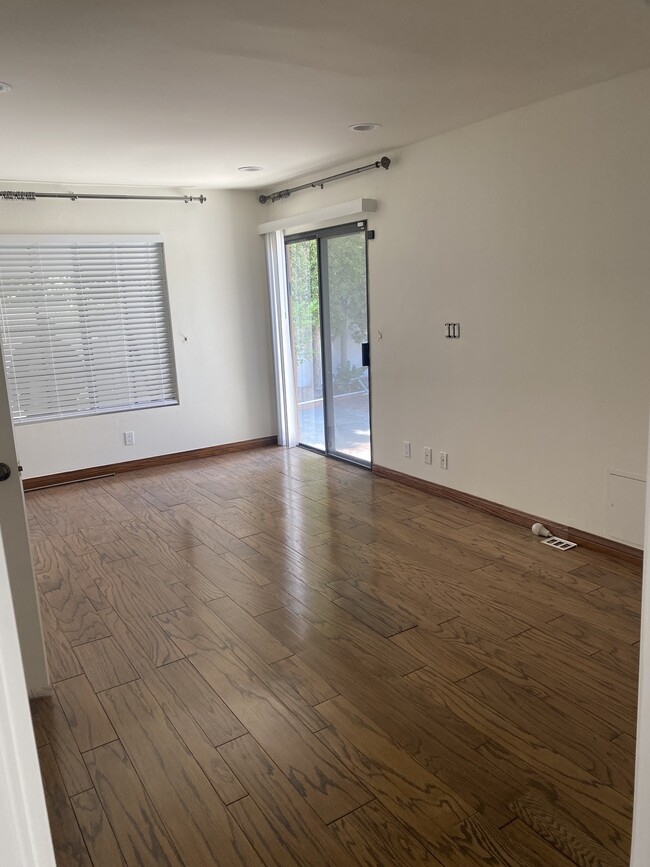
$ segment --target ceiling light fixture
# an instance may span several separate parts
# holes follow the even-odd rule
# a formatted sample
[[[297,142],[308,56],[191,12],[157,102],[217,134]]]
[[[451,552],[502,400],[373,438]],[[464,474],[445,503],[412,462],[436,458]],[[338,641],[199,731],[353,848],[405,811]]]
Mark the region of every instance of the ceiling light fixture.
[[[242,166],[237,169],[240,172],[256,172],[263,171],[263,167],[254,165],[250,165],[246,166]]]
[[[12,90],[12,86],[9,84],[5,82],[0,82],[0,93],[4,93],[8,92]]]
[[[372,122],[364,122],[350,125],[348,129],[352,131],[366,132],[374,130],[381,127],[381,124]]]

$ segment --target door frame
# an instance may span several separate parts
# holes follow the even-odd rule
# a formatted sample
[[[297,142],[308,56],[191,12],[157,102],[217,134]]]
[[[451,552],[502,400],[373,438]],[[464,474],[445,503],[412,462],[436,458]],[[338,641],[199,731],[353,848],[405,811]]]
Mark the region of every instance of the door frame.
[[[5,862],[20,867],[56,867],[28,700],[28,692],[37,695],[49,691],[49,680],[41,627],[36,587],[29,550],[29,543],[20,473],[14,445],[13,430],[2,353],[0,348],[0,460],[9,466],[11,473],[0,485],[0,644],[0,804],[0,834]]]
[[[284,236],[285,254],[290,244],[305,241],[316,240],[318,255],[318,286],[319,296],[322,380],[325,451],[299,442],[299,446],[319,454],[364,468],[372,469],[373,444],[372,439],[372,364],[368,365],[369,434],[370,462],[356,460],[350,456],[332,449],[331,445],[333,437],[332,433],[334,425],[333,396],[329,394],[333,376],[330,340],[324,339],[329,331],[330,316],[329,295],[325,290],[327,281],[325,263],[327,256],[325,246],[320,242],[329,238],[364,233],[364,247],[365,259],[367,340],[370,341],[370,302],[368,272],[368,235],[367,220],[363,219],[330,227],[301,232]],[[287,278],[287,290],[289,297],[289,308],[291,311],[291,291],[290,282]]]
[[[47,662],[37,589],[30,549],[30,543],[20,466],[17,458],[12,419],[2,351],[0,346],[0,442],[2,446],[0,460],[9,466],[11,472],[9,477],[0,484],[0,525],[3,531],[5,557],[7,561],[14,611],[22,654],[22,662],[29,695],[35,697],[49,694],[51,686]]]
[[[0,802],[4,805],[0,813],[0,834],[6,863],[21,867],[55,867],[55,860],[29,707],[22,660],[14,611],[3,536],[0,531]]]

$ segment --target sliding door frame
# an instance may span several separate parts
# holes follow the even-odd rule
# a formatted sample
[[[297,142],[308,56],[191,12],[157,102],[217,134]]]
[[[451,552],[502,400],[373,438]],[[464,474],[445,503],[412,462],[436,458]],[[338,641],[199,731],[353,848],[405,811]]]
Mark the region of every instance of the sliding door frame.
[[[320,454],[365,468],[372,469],[372,380],[371,365],[368,365],[369,410],[369,431],[370,461],[356,460],[350,456],[333,449],[334,437],[334,429],[333,392],[330,396],[330,385],[333,381],[331,342],[327,337],[330,333],[330,314],[327,260],[327,245],[321,242],[330,238],[363,233],[364,241],[366,287],[366,326],[368,343],[370,334],[370,312],[368,282],[368,249],[367,220],[362,220],[349,223],[285,236],[285,251],[290,244],[302,241],[316,240],[318,260],[318,282],[320,319],[319,326],[320,330],[325,451],[299,442],[300,446]],[[287,290],[289,294],[289,305],[291,309],[290,283],[287,279]]]

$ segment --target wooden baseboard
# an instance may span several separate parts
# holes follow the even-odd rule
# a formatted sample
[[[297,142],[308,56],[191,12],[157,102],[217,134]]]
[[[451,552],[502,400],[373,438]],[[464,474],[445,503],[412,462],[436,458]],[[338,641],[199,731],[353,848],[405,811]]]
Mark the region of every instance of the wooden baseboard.
[[[643,550],[574,528],[482,498],[375,464],[372,468],[373,473],[380,477],[394,481],[444,499],[450,500],[521,526],[531,527],[534,522],[543,523],[553,533],[585,548],[636,564],[643,563]]]
[[[570,527],[568,530],[568,539],[585,548],[636,564],[642,563],[644,554],[643,550],[626,544],[595,535],[579,529]]]
[[[63,484],[84,480],[103,475],[119,473],[173,464],[192,460],[217,456],[230,453],[277,445],[277,436],[269,436],[249,440],[212,446],[186,451],[149,457],[123,462],[87,468],[44,476],[31,478],[23,480],[23,487],[25,491],[52,485]]]
[[[35,703],[44,698],[49,698],[53,696],[55,688],[51,687],[33,690],[29,690],[28,697],[30,704],[33,702]]]

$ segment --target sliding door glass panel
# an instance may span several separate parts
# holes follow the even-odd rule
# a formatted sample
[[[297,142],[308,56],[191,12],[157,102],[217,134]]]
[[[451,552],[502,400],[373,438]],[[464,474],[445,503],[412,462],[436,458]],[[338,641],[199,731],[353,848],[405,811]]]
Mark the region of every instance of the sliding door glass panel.
[[[325,354],[326,381],[331,395],[326,419],[330,452],[364,463],[371,463],[369,377],[362,347],[368,340],[367,276],[366,266],[366,230],[321,239],[321,261],[324,333],[326,337]]]
[[[326,450],[323,375],[323,364],[321,338],[318,242],[316,238],[287,243],[287,263],[291,305],[292,331],[296,385],[301,444],[324,451]]]

